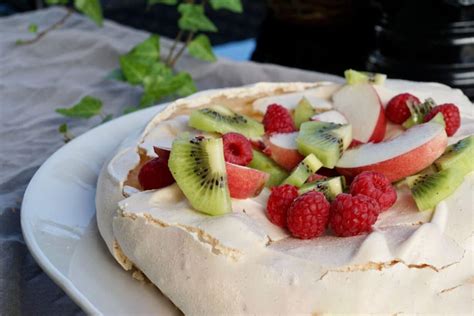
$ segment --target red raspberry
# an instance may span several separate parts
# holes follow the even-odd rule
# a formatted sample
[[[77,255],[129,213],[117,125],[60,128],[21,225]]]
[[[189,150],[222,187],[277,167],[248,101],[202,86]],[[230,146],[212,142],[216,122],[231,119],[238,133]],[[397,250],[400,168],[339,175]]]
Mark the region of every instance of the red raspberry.
[[[388,103],[385,110],[386,117],[392,122],[397,124],[401,124],[407,120],[411,115],[410,111],[407,105],[408,102],[412,102],[413,105],[418,105],[422,102],[415,96],[408,93],[404,93],[396,96],[391,99]]]
[[[380,173],[367,171],[356,176],[351,184],[350,189],[350,194],[353,195],[361,194],[372,198],[376,200],[380,207],[380,212],[384,211],[391,207],[397,200],[397,193],[386,176]]]
[[[355,148],[363,144],[364,144],[364,143],[358,140],[354,139],[353,139],[350,144],[348,148],[348,149]]]
[[[435,107],[425,116],[424,121],[426,122],[432,119],[437,113],[442,112],[446,126],[445,129],[448,137],[454,135],[459,128],[461,124],[461,120],[459,110],[457,106],[451,103],[447,103],[445,104],[439,105]]]
[[[350,194],[340,193],[331,204],[331,209],[330,226],[335,235],[341,237],[355,236],[366,232],[370,232],[372,226],[376,221],[381,208],[376,201],[370,197],[362,195],[351,196]]]
[[[288,228],[293,236],[302,239],[309,239],[320,236],[324,233],[329,219],[330,204],[329,203],[321,192],[314,191],[310,191],[295,199],[290,207],[287,214],[287,220]]]
[[[164,154],[156,158],[150,160],[143,165],[140,170],[138,175],[138,179],[141,186],[144,190],[149,190],[162,188],[167,186],[175,182],[175,181],[169,169],[168,165],[169,151],[163,151],[163,153],[168,152],[168,155]]]
[[[290,206],[294,199],[298,197],[298,191],[296,187],[288,184],[287,184],[271,188],[271,193],[267,203],[267,216],[271,222],[280,227],[285,228],[287,223],[287,212]]]
[[[266,112],[264,116],[263,121],[264,128],[266,133],[275,133],[273,132],[282,133],[288,133],[296,131],[296,127],[289,111],[284,107],[280,105],[276,104],[268,105]]]
[[[244,136],[238,133],[231,132],[223,135],[224,157],[227,162],[240,165],[245,166],[249,164],[253,157],[252,146],[249,140]]]

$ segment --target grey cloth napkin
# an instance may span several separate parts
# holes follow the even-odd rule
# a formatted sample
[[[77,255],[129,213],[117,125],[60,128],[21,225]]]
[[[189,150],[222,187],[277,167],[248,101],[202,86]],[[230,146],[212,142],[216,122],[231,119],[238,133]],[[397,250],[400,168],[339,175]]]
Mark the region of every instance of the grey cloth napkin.
[[[147,33],[108,22],[101,29],[84,17],[75,13],[62,28],[52,31],[36,44],[22,46],[15,45],[16,39],[27,39],[33,37],[27,30],[29,23],[36,23],[41,31],[62,17],[66,12],[60,8],[52,8],[25,14],[20,14],[0,19],[0,315],[23,315],[81,314],[82,312],[40,268],[29,253],[22,236],[20,225],[20,209],[23,194],[30,179],[42,163],[55,151],[63,145],[62,139],[56,130],[60,124],[67,121],[74,134],[78,135],[97,125],[98,119],[68,121],[54,112],[57,107],[69,107],[86,95],[91,95],[104,100],[105,112],[119,116],[125,107],[138,104],[141,90],[121,82],[104,79],[106,75],[118,66],[118,56],[126,52],[133,46],[147,37]],[[237,86],[263,81],[293,81],[340,80],[340,78],[324,74],[250,62],[238,63],[222,59],[215,63],[200,62],[185,55],[178,64],[178,68],[190,71],[200,90],[204,89]],[[171,45],[170,40],[162,39],[162,53],[164,56]]]

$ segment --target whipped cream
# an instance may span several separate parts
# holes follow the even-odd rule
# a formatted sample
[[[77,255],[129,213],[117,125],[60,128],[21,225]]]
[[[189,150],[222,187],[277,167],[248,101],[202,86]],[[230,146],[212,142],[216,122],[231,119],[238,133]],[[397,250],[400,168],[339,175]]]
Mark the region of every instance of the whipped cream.
[[[160,123],[160,117],[155,118],[139,139],[125,145],[104,169],[101,179],[113,178],[118,181],[98,181],[98,219],[101,235],[125,268],[130,268],[131,262],[142,271],[186,314],[238,313],[245,314],[394,313],[472,313],[474,273],[472,260],[473,248],[473,203],[474,175],[470,174],[452,196],[440,203],[434,212],[418,212],[408,188],[398,188],[398,201],[392,208],[380,215],[373,232],[367,235],[345,238],[326,236],[306,241],[291,238],[286,231],[270,223],[265,216],[265,207],[269,192],[266,188],[257,198],[232,201],[233,212],[222,216],[212,217],[194,211],[176,185],[159,190],[134,193],[131,189],[129,198],[115,194],[123,190],[124,175],[137,164],[137,148],[142,148],[153,156],[152,147],[157,144],[170,145],[169,137],[188,130],[186,116],[177,116]],[[389,80],[385,87],[378,86],[377,90],[385,104],[394,95],[407,91],[423,99],[431,96],[437,103],[450,102],[457,104],[463,116],[463,125],[456,135],[456,140],[474,133],[474,120],[471,103],[461,92],[436,84],[423,84]],[[388,137],[398,133],[395,127]],[[331,102],[329,93],[324,100]],[[113,190],[103,187],[111,184]],[[161,115],[169,119],[170,113]],[[257,99],[253,104],[261,106]]]

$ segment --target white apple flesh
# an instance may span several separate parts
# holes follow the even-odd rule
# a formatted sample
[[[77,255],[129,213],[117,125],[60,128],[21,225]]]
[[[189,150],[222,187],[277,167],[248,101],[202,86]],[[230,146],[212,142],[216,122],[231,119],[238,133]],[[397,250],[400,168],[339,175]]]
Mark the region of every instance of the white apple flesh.
[[[415,174],[432,164],[438,157],[442,155],[447,145],[447,136],[443,126],[437,123],[429,122],[411,128],[395,138],[379,143],[368,143],[346,151],[336,165],[337,171],[344,175],[353,177],[364,171],[372,171],[382,173],[392,182],[397,181],[411,175]]]
[[[384,108],[380,99],[375,89],[369,84],[356,84],[354,85],[346,85],[333,95],[333,105],[334,109],[342,113],[353,127],[353,138],[363,143],[374,142],[374,143],[382,141],[384,138],[387,123],[384,112]]]
[[[269,152],[271,158],[281,166],[287,170],[291,170],[297,166],[304,158],[297,150],[296,139],[299,133],[297,132],[291,133],[278,133],[263,137],[263,141],[266,147],[266,152]]]
[[[319,114],[314,115],[311,119],[313,121],[317,121],[333,123],[338,124],[347,124],[348,122],[344,115],[339,112],[334,110],[330,110]]]

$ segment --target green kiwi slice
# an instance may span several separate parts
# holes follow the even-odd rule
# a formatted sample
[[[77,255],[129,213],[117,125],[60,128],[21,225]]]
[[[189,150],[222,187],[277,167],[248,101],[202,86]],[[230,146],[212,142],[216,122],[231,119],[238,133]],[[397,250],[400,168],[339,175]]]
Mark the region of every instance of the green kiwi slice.
[[[444,154],[439,158],[434,163],[439,170],[443,170],[454,167],[459,168],[465,174],[474,171],[474,134],[461,140],[454,144],[447,147]]]
[[[344,72],[344,74],[347,84],[351,85],[355,84],[364,83],[368,83],[372,84],[383,85],[387,77],[385,74],[366,72],[357,71],[352,69],[349,69]]]
[[[303,97],[299,102],[296,107],[294,111],[294,119],[295,125],[298,129],[302,123],[310,120],[311,118],[315,113],[315,111],[313,107],[307,98]]]
[[[322,163],[319,160],[314,154],[310,154],[302,160],[292,172],[289,177],[284,180],[283,184],[290,184],[299,187],[303,185],[310,175],[314,174],[318,169],[322,167]]]
[[[344,125],[325,122],[313,121],[302,123],[301,125],[299,134],[296,140],[298,151],[305,156],[313,153],[323,164],[326,168],[333,168],[341,156],[345,149],[349,146],[352,139],[352,129],[351,125]]]
[[[403,127],[407,129],[415,125],[416,125],[420,124],[424,122],[424,118],[432,109],[432,108],[436,106],[436,104],[434,100],[430,98],[427,98],[423,103],[416,105],[411,102],[408,102],[408,107],[410,111],[410,116],[402,125]],[[444,121],[443,119],[443,123],[444,125]]]
[[[339,177],[328,178],[305,184],[298,190],[299,194],[303,194],[312,190],[315,190],[324,194],[329,201],[332,201],[339,194],[343,192],[346,186],[345,178],[342,176],[337,176]]]
[[[278,186],[287,176],[288,178],[288,173],[269,157],[257,150],[253,150],[253,158],[248,167],[263,171],[269,174],[270,176],[269,180],[264,184],[268,187]]]
[[[200,138],[194,138],[190,139],[188,135],[184,135],[173,142],[168,165],[176,182],[194,209],[200,212],[212,215],[219,215],[227,213],[231,211],[231,200],[228,187],[226,170],[223,149],[223,143],[221,138],[212,139]]]
[[[411,190],[412,194],[417,206],[420,211],[431,210],[440,202],[451,195],[462,182],[464,176],[461,170],[457,168],[450,168],[431,174],[420,174],[412,176],[406,178],[406,182]]]
[[[237,132],[249,138],[259,137],[264,134],[264,126],[259,122],[243,115],[234,112],[224,106],[216,105],[211,107],[194,110],[191,114],[189,121],[190,126],[199,130],[210,132],[216,132],[222,134],[230,132]]]

